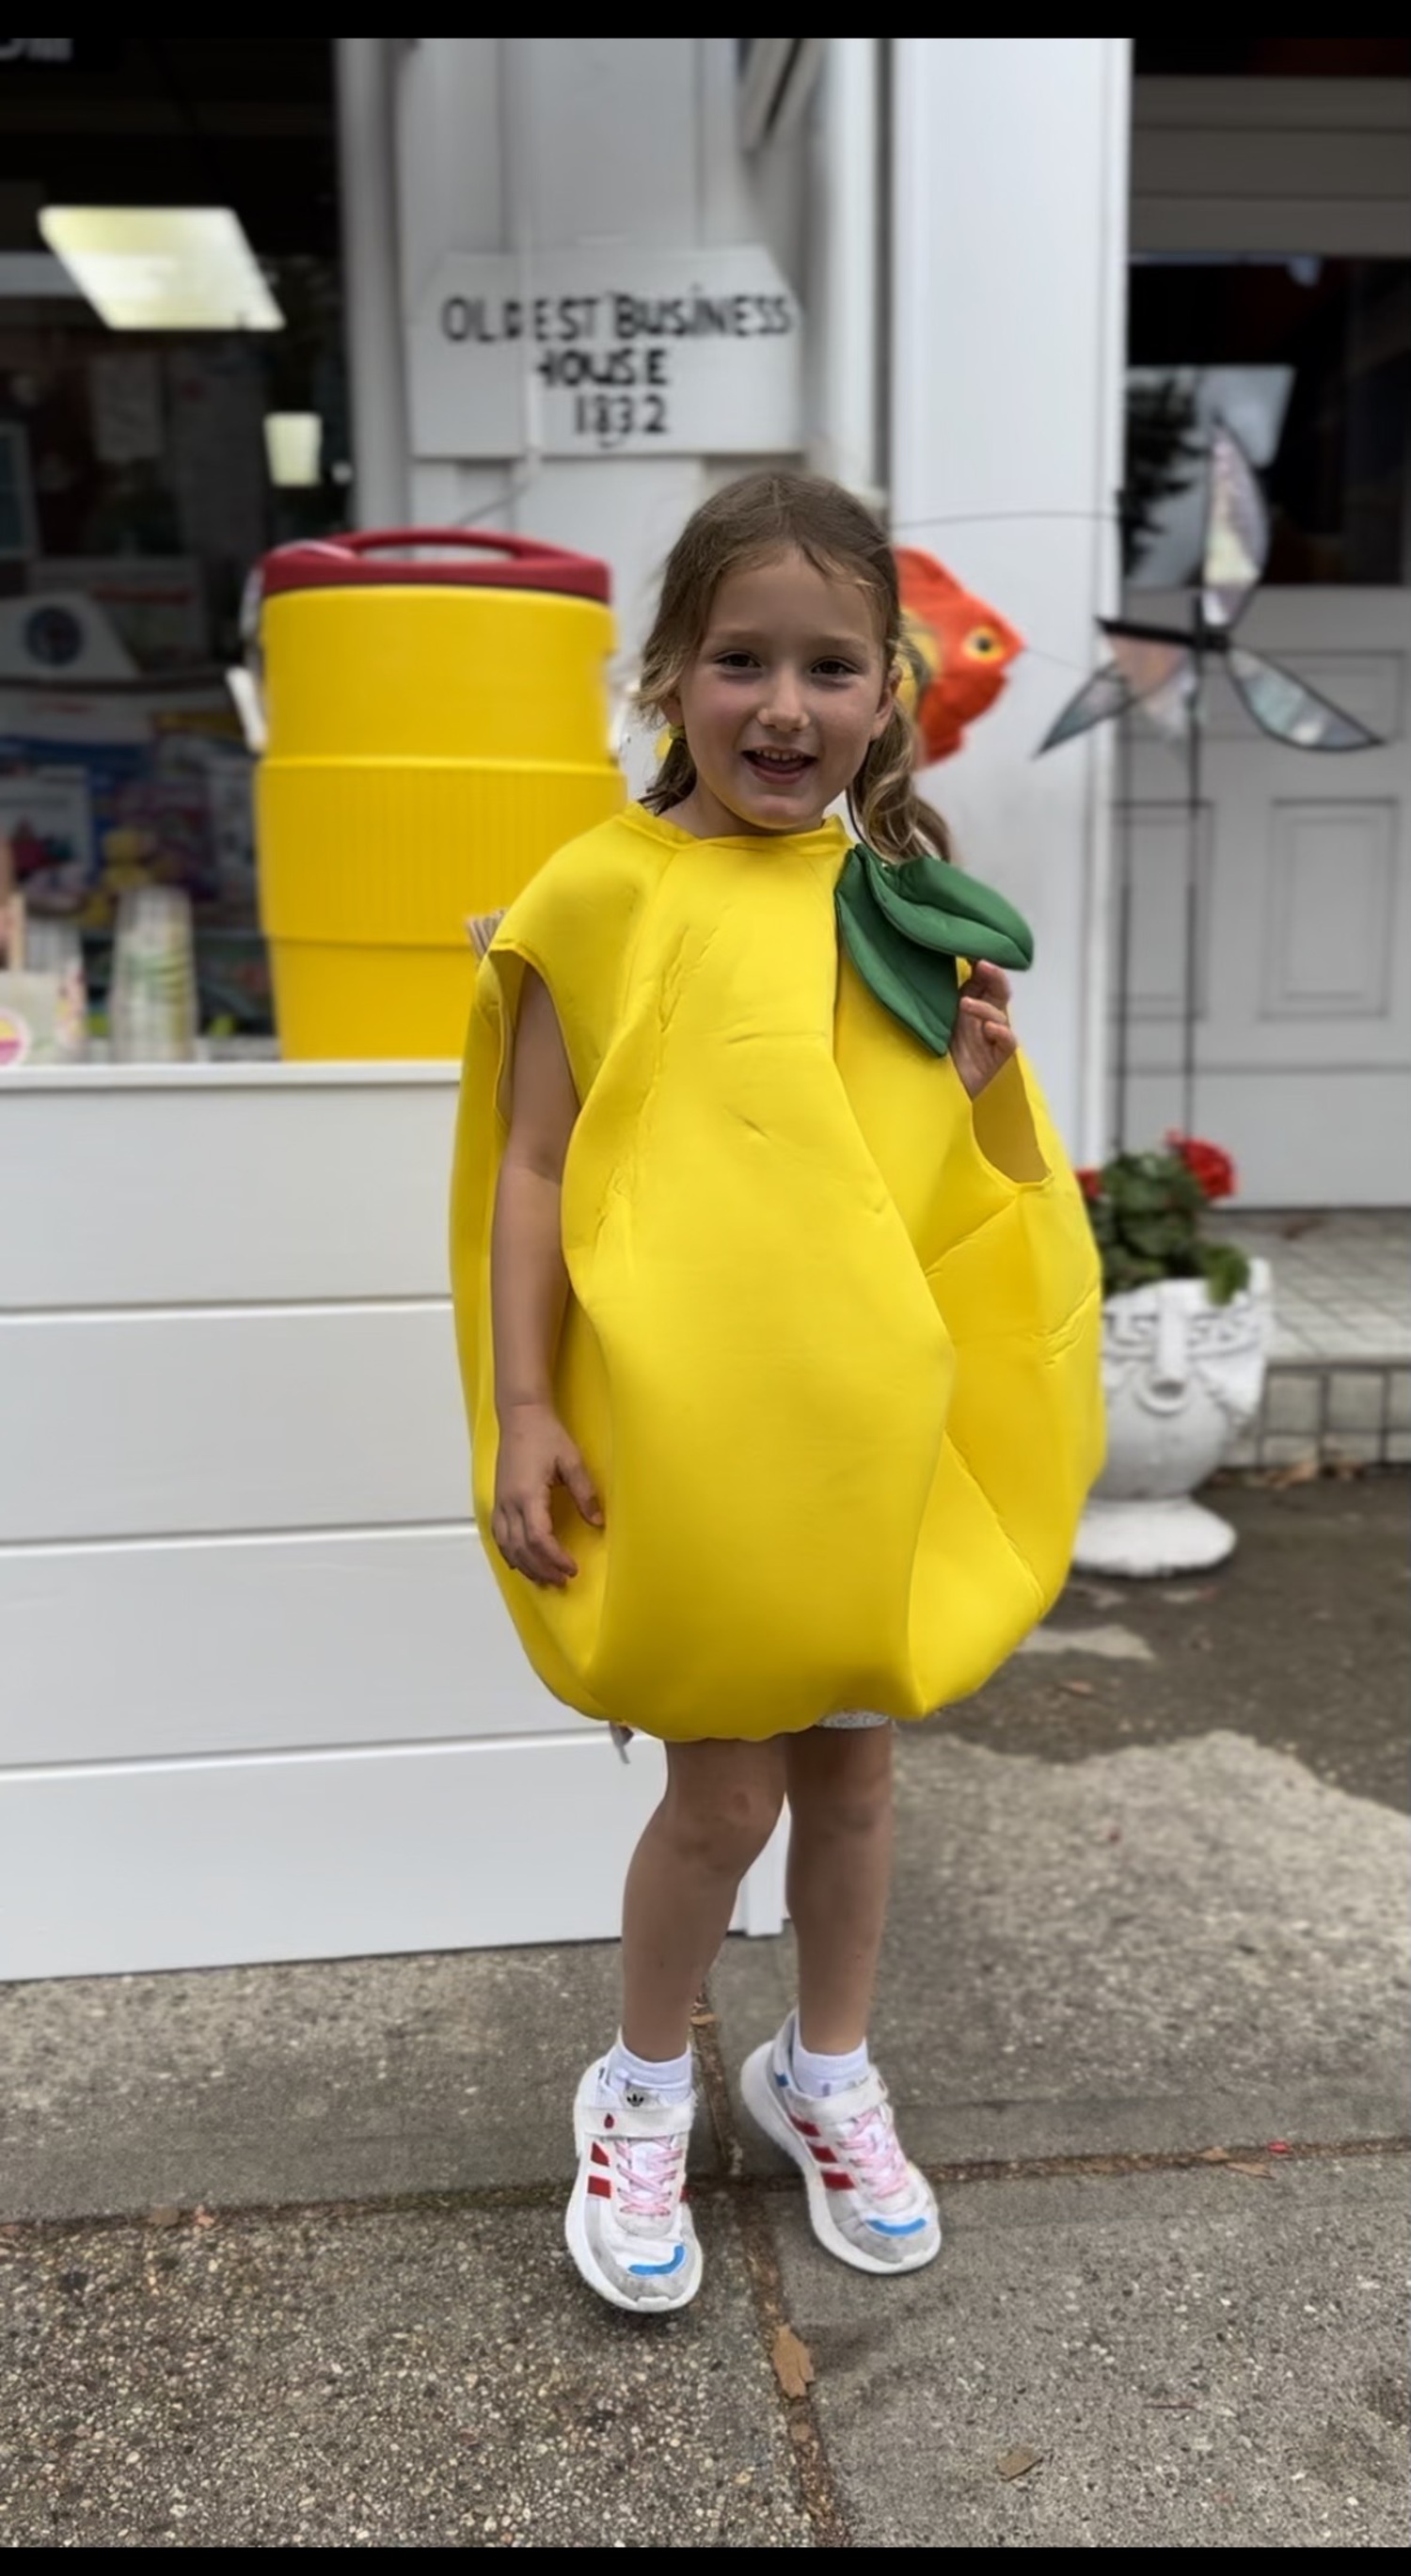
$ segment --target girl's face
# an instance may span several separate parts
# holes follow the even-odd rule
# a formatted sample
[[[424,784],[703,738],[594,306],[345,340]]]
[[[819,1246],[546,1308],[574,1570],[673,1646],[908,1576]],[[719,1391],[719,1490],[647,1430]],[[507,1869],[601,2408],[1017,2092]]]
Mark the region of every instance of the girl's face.
[[[812,830],[854,779],[870,746],[885,729],[895,694],[869,592],[854,579],[820,572],[800,551],[792,550],[730,574],[719,583],[698,649],[663,712],[683,729],[696,769],[696,786],[668,818],[702,838],[791,833]]]

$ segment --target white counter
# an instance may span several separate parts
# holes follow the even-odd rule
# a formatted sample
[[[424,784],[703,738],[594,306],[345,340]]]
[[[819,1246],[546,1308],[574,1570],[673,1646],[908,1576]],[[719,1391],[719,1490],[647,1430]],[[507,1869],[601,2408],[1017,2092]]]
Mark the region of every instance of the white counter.
[[[613,1936],[626,1858],[660,1787],[660,1753],[640,1743],[624,1769],[603,1730],[560,1708],[529,1675],[468,1519],[468,1458],[447,1291],[446,1214],[457,1075],[454,1065],[253,1063],[26,1069],[0,1077],[0,1978]],[[740,1927],[778,1930],[782,1895],[777,1848],[749,1880]]]

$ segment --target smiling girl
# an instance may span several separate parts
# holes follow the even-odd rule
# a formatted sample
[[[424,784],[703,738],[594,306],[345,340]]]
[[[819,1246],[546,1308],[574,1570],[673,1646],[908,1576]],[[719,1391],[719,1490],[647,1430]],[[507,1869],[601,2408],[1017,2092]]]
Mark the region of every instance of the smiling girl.
[[[945,827],[914,793],[895,561],[876,521],[834,484],[771,473],[733,484],[695,514],[672,551],[642,665],[642,706],[672,731],[645,799],[552,858],[501,924],[477,979],[458,1135],[452,1254],[479,1520],[523,1644],[548,1689],[589,1717],[664,1741],[667,1785],[626,1878],[620,2033],[578,2085],[568,2245],[584,2278],[612,2304],[648,2315],[683,2307],[699,2288],[702,2255],[682,2189],[693,2103],[689,2018],[750,1869],[789,1800],[788,1905],[798,1951],[798,2008],[742,2069],[747,2108],[803,2172],[818,2240],[855,2269],[889,2275],[930,2263],[941,2241],[931,2186],[904,2154],[867,2034],[890,1872],[892,1719],[916,1719],[975,1689],[1045,1612],[1062,1582],[1083,1497],[1101,1459],[1098,1270],[1082,1201],[1010,1028],[1008,972],[1032,956],[1020,916],[952,863]]]

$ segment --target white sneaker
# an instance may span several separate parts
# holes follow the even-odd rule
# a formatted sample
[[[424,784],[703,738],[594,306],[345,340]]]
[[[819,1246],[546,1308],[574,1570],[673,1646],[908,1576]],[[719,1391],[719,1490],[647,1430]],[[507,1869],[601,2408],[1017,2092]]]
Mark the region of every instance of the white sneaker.
[[[579,2273],[600,2296],[620,2308],[644,2314],[667,2313],[687,2306],[701,2285],[702,2257],[686,2198],[686,2157],[694,2105],[607,2087],[604,2060],[589,2067],[580,2083],[573,2110],[579,2168],[566,2215],[565,2238]]]
[[[744,2103],[758,2126],[800,2166],[806,2181],[810,2220],[819,2243],[846,2263],[873,2274],[908,2272],[929,2264],[940,2251],[941,2227],[934,2196],[923,2175],[901,2153],[886,2087],[875,2069],[838,2094],[816,2100],[800,2093],[792,2077],[794,2015],[773,2040],[753,2052],[741,2070]]]

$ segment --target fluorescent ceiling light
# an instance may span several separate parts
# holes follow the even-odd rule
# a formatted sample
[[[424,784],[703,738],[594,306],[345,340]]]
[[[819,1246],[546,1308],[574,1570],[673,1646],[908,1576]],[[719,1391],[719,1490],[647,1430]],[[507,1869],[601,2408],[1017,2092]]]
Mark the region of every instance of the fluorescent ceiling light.
[[[268,468],[272,484],[281,488],[303,488],[317,486],[321,479],[322,420],[318,413],[283,412],[266,414],[263,425]]]
[[[283,329],[283,319],[235,213],[224,207],[167,208],[50,206],[39,215],[40,232],[105,323],[113,329],[213,331]]]

